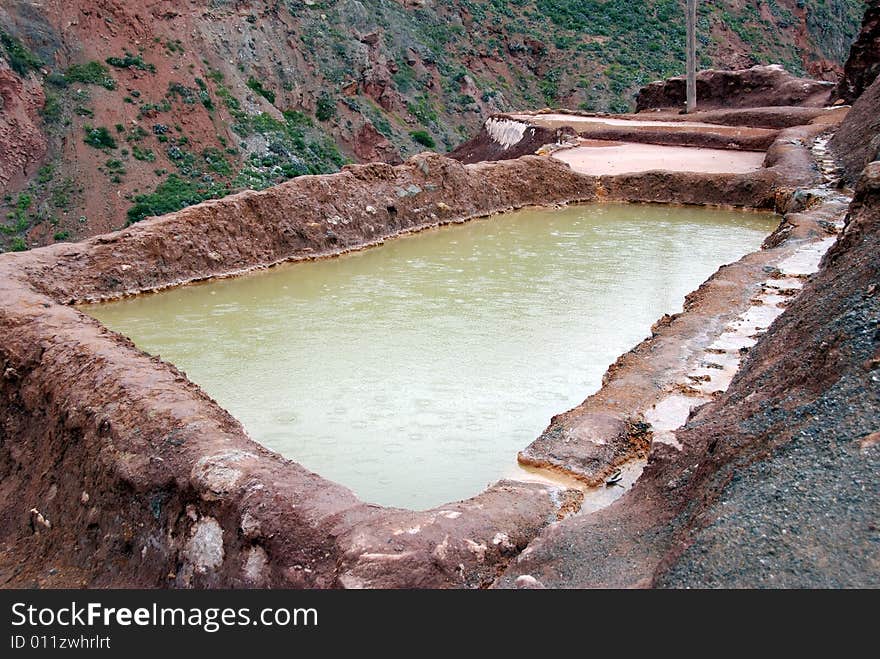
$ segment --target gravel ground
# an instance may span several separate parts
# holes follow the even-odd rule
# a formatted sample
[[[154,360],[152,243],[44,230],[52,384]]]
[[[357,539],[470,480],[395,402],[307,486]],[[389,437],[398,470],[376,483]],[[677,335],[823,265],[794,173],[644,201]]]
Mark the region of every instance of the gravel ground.
[[[732,479],[702,518],[714,521],[691,534],[693,543],[659,579],[656,585],[672,587],[880,587],[880,442],[863,439],[880,430],[880,296],[870,287],[850,289],[845,312],[826,319],[819,338],[810,337],[819,347],[833,345],[827,352],[846,356],[840,376],[811,401],[798,404],[791,393],[766,400],[759,412],[740,421],[741,433],[778,446],[768,457],[761,456],[762,446],[722,470],[713,480]],[[791,439],[779,441],[780,428]]]
[[[767,460],[739,470],[715,507],[719,516],[716,521],[696,534],[694,544],[683,554],[674,567],[657,581],[659,587],[880,587],[880,443],[862,450],[854,438],[876,429],[868,427],[871,418],[877,426],[878,386],[875,380],[871,401],[851,399],[861,394],[856,387],[836,387],[804,413],[815,414],[796,438]]]

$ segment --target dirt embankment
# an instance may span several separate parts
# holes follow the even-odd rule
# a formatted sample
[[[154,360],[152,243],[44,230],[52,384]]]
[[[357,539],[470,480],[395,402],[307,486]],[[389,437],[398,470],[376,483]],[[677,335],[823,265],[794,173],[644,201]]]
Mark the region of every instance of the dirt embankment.
[[[827,105],[835,84],[829,82],[795,77],[776,64],[732,71],[706,70],[698,72],[696,80],[698,107],[703,110],[776,106],[791,106],[820,107]],[[639,91],[636,98],[636,112],[657,109],[684,109],[686,97],[686,83],[684,75],[649,84]]]
[[[855,101],[846,119],[835,134],[830,143],[830,147],[843,167],[845,179],[850,182],[855,182],[863,169],[869,162],[880,158],[880,77]]]
[[[771,145],[778,135],[778,129],[757,127],[749,125],[726,125],[722,122],[709,123],[697,120],[691,115],[682,120],[680,115],[653,117],[630,115],[609,116],[566,112],[553,113],[541,112],[537,113],[523,113],[512,115],[515,119],[527,122],[536,127],[556,129],[569,128],[576,132],[578,136],[585,139],[642,143],[660,145],[764,151]],[[807,124],[810,120],[800,120],[791,125]]]
[[[707,110],[687,115],[666,111],[649,112],[638,115],[619,115],[613,116],[565,111],[546,111],[493,116],[485,122],[479,133],[452,152],[450,157],[466,163],[511,159],[538,152],[554,151],[562,147],[578,145],[579,140],[595,141],[597,145],[617,146],[621,143],[687,147],[740,151],[765,151],[775,149],[778,141],[811,139],[817,134],[834,128],[846,116],[847,108],[816,108],[783,106],[777,107]],[[695,165],[692,171],[710,171]],[[784,129],[800,129],[792,134]]]
[[[634,116],[640,119],[647,117],[652,119],[659,118],[670,121],[695,121],[732,126],[745,126],[769,129],[786,128],[803,125],[824,123],[835,126],[846,113],[846,108],[821,108],[789,106],[776,107],[770,106],[745,108],[702,110],[686,115],[668,111],[648,111]]]
[[[824,258],[821,270],[758,346],[724,397],[694,415],[681,437],[705,456],[682,483],[683,495],[694,503],[673,522],[682,530],[654,577],[660,586],[880,587],[880,563],[876,549],[880,540],[880,487],[880,289],[880,161],[864,170],[842,234]]]
[[[537,157],[508,162],[502,167],[480,164],[467,167],[443,157],[425,153],[397,167],[385,164],[351,165],[338,174],[303,177],[262,192],[246,192],[193,206],[166,216],[143,221],[123,230],[74,244],[56,245],[24,254],[8,256],[39,290],[61,300],[79,301],[117,297],[264,266],[288,259],[307,259],[334,254],[380,242],[402,232],[417,230],[532,204],[593,200],[596,195],[596,180],[579,176],[560,163]]]
[[[833,95],[836,98],[841,99],[848,103],[852,103],[868,89],[880,73],[880,0],[870,0],[866,9],[861,30],[855,42],[852,44],[842,77]]]
[[[659,169],[639,173],[599,176],[599,195],[614,199],[668,203],[718,204],[745,207],[775,209],[780,203],[780,192],[816,185],[820,178],[813,159],[806,146],[815,137],[828,129],[826,125],[810,125],[782,131],[764,157],[764,167],[756,171],[741,174],[678,172],[670,172]]]
[[[513,159],[534,154],[544,145],[561,143],[573,136],[573,131],[564,127],[549,127],[541,126],[503,114],[490,116],[475,137],[465,142],[448,154],[449,157],[467,164],[479,162]]]

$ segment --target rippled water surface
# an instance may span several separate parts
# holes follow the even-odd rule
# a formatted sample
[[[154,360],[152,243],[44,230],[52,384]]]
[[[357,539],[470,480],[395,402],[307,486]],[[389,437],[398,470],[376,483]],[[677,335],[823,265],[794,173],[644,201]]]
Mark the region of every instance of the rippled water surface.
[[[176,364],[242,422],[254,440],[350,488],[368,502],[422,509],[476,494],[492,481],[517,474],[515,453],[539,435],[552,415],[573,407],[598,388],[607,365],[646,336],[660,315],[680,311],[685,296],[720,266],[758,248],[777,220],[769,214],[658,206],[609,204],[517,212],[393,240],[381,247],[331,260],[284,265],[240,278],[195,285],[84,309],[113,329],[131,337],[141,348]]]

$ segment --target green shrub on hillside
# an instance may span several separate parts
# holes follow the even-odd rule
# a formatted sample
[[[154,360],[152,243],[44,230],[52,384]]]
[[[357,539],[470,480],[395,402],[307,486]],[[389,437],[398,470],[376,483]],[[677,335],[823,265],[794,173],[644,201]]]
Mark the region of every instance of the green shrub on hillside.
[[[316,118],[321,121],[327,121],[333,117],[336,113],[336,105],[332,98],[325,92],[319,98],[317,102]]]
[[[54,168],[52,164],[46,164],[39,169],[38,172],[37,180],[39,184],[44,185],[49,183],[52,181],[54,174]]]
[[[56,122],[60,119],[62,112],[62,106],[59,98],[57,95],[46,90],[45,93],[45,99],[43,107],[40,109],[40,113],[46,123],[50,124]]]
[[[262,82],[252,77],[249,77],[246,84],[251,89],[274,105],[276,98],[276,94],[272,91],[264,88]]]
[[[414,141],[426,147],[431,149],[435,148],[436,142],[426,130],[422,130],[411,131],[410,135]]]
[[[119,68],[130,68],[155,73],[156,67],[152,64],[146,63],[140,55],[134,55],[126,51],[123,57],[110,57],[105,60],[107,64]]]
[[[136,144],[132,148],[132,155],[135,159],[139,161],[150,162],[154,162],[156,158],[155,154],[152,149],[148,149],[143,148]]]
[[[433,105],[431,98],[426,94],[422,94],[412,102],[408,104],[408,109],[410,113],[424,125],[428,126],[437,122],[439,117],[437,112]]]
[[[85,124],[84,129],[85,133],[84,142],[92,147],[100,149],[113,149],[117,148],[117,143],[107,128],[103,127],[94,128]]]
[[[229,187],[213,184],[207,184],[183,178],[175,174],[170,174],[166,180],[159,185],[153,193],[138,195],[134,198],[135,204],[127,211],[128,225],[151,216],[157,216],[176,211],[191,205],[228,194]]]
[[[20,236],[16,236],[11,239],[10,244],[10,251],[14,252],[18,252],[27,251],[28,247],[24,239]]]
[[[3,30],[0,30],[0,45],[8,60],[10,68],[18,74],[22,76],[32,70],[37,69],[43,65],[40,59],[35,55],[20,41]]]
[[[75,64],[70,66],[64,73],[64,80],[67,82],[78,82],[86,84],[92,84],[101,86],[109,90],[114,90],[116,87],[116,82],[110,74],[109,69],[99,62],[94,61],[83,64]]]

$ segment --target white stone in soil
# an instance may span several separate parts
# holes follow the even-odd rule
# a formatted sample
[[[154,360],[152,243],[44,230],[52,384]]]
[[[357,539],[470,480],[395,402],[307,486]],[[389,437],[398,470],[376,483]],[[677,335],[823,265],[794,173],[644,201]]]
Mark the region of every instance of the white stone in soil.
[[[517,121],[489,118],[485,124],[485,128],[491,139],[502,146],[506,149],[516,144],[522,140],[526,130],[528,128],[527,124]]]

